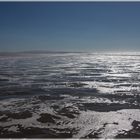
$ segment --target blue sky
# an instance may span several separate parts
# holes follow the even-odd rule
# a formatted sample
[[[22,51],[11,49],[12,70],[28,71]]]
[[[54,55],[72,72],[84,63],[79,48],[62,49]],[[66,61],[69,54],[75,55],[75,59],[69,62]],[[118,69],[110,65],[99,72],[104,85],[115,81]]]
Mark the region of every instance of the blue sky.
[[[0,51],[17,51],[40,50],[65,51],[130,51],[140,51],[140,2],[0,2]]]

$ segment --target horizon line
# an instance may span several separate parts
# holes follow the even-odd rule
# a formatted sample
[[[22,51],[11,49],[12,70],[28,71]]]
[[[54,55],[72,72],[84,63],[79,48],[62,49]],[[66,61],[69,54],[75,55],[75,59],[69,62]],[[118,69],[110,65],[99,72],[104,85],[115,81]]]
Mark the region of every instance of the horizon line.
[[[106,50],[102,51],[104,50],[96,51],[91,50],[93,51],[89,50],[91,51],[65,51],[59,50],[61,51],[55,50],[57,51],[51,50],[24,50],[22,51],[0,51],[0,54],[4,54],[8,53],[6,54],[11,53],[9,54],[16,53],[39,53],[37,54],[42,53],[40,54],[47,53],[108,53],[106,54],[113,53],[140,53],[140,49],[139,51],[133,51],[129,50],[131,51],[125,51],[123,50],[119,51],[121,50],[117,51],[116,50],[112,51],[106,51],[108,50],[104,51]]]

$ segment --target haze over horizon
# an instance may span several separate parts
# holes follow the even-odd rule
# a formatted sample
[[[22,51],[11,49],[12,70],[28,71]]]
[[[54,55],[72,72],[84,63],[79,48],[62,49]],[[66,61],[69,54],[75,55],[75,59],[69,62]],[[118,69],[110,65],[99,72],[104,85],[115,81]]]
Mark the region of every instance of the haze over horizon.
[[[139,29],[140,21],[140,2],[0,2],[0,20],[1,18],[0,27],[0,52],[15,51],[25,51],[40,50],[74,52],[94,52],[121,51],[125,52],[132,51],[140,51],[140,27]]]

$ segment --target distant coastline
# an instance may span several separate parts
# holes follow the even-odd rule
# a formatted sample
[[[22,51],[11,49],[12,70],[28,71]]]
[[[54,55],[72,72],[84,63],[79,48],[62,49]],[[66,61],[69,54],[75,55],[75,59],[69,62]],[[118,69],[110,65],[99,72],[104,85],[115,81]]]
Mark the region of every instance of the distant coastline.
[[[127,55],[132,56],[138,56],[140,55],[140,51],[135,52],[131,51],[133,52],[128,51],[130,52],[123,52],[111,51],[113,52],[109,51],[111,52],[107,51],[103,51],[105,52],[101,51],[97,52],[98,51],[93,52],[95,51],[88,52],[88,51],[83,52],[85,51],[78,51],[80,52],[76,51],[75,52],[73,51],[55,51],[39,50],[32,50],[30,51],[6,51],[0,52],[0,56],[12,56],[23,55],[28,54],[26,55],[30,54],[34,55],[41,54],[62,54],[67,53],[65,54],[69,53],[68,54],[72,53],[77,54],[75,53],[80,53],[84,54],[84,53],[99,55],[97,54],[102,55],[100,54],[107,55],[121,55],[126,56],[124,55],[129,56]]]

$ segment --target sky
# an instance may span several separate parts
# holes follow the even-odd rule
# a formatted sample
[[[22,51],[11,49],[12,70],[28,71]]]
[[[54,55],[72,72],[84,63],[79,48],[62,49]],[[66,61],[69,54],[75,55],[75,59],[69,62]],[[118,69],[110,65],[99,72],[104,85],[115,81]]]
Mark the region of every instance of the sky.
[[[24,51],[37,50],[60,51],[70,51],[74,52],[81,51],[85,52],[104,51],[140,51],[140,2],[0,2],[0,52],[7,51]]]

